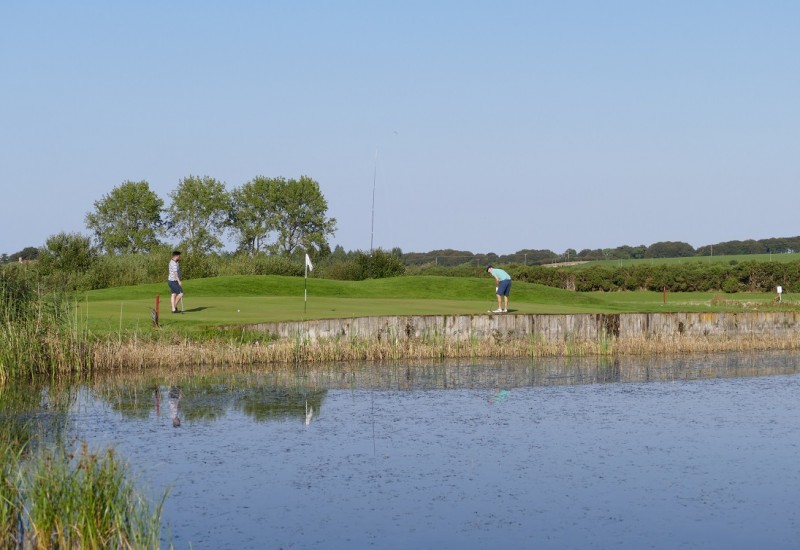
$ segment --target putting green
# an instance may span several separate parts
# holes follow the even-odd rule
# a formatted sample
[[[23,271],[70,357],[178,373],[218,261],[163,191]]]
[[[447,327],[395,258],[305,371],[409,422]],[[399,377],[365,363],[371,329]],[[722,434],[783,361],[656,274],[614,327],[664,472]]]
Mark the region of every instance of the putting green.
[[[157,294],[161,297],[160,323],[163,328],[185,329],[279,321],[393,315],[482,314],[496,307],[492,278],[409,277],[351,282],[271,276],[236,276],[185,281],[186,300],[184,314],[171,314],[166,284],[152,284],[92,291],[82,294],[75,305],[74,318],[79,328],[102,332],[149,328]],[[511,313],[546,313],[553,314],[586,313],[690,311],[739,311],[755,307],[774,307],[771,294],[754,294],[668,293],[666,305],[660,292],[577,293],[534,284],[514,282],[510,303]],[[780,307],[793,308],[798,305],[786,299]],[[304,303],[304,288],[308,288],[308,300]]]

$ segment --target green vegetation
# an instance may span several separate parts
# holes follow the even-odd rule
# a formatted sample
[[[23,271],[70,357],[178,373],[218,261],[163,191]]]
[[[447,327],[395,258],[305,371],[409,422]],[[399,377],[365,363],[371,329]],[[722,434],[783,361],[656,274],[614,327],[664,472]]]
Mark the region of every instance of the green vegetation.
[[[0,384],[9,377],[25,375],[32,377],[40,374],[57,372],[63,369],[73,372],[80,371],[87,365],[84,356],[86,334],[78,330],[73,322],[73,304],[65,295],[57,293],[46,294],[23,270],[0,270]]]
[[[162,283],[93,291],[82,294],[77,303],[78,325],[94,332],[108,333],[149,330],[151,309],[155,307],[155,296],[160,295],[162,302],[161,326],[168,331],[275,321],[386,315],[481,314],[491,308],[494,298],[491,278],[459,278],[435,276],[400,277],[359,281],[341,281],[309,279],[307,311],[304,302],[304,280],[299,277],[273,276],[230,276],[186,281],[186,312],[181,315],[169,314],[167,287]],[[513,287],[511,304],[513,311],[520,313],[590,313],[691,311],[739,311],[756,307],[774,307],[772,293],[751,293],[737,295],[738,300],[712,292],[669,294],[665,305],[662,292],[602,292],[578,293],[541,285],[516,281]],[[794,307],[795,303],[786,298],[780,307]]]
[[[791,262],[719,261],[686,260],[680,263],[675,259],[657,261],[641,260],[629,263],[597,263],[563,267],[515,266],[508,269],[515,279],[582,292],[593,291],[661,291],[665,288],[670,292],[722,292],[726,293],[747,292],[771,293],[780,285],[787,292],[800,292],[800,260]]]
[[[46,381],[41,376],[31,382],[0,384],[0,465],[0,548],[115,548],[119,549],[158,548],[159,542],[161,505],[152,507],[135,487],[128,467],[112,449],[94,452],[84,444],[68,443],[70,409],[76,400],[76,387],[66,379]]]
[[[161,504],[153,509],[139,493],[130,479],[127,466],[110,449],[103,453],[92,453],[84,443],[77,457],[61,449],[41,448],[32,456],[26,456],[25,450],[5,435],[0,435],[0,536],[4,548],[86,548],[91,549],[116,548],[125,549],[160,547]]]
[[[613,248],[577,250],[570,248],[561,253],[557,253],[550,250],[524,249],[511,254],[478,254],[468,251],[448,249],[419,253],[404,253],[404,260],[409,266],[432,265],[455,267],[466,264],[474,266],[484,266],[491,262],[496,264],[541,265],[569,262],[620,261],[644,259],[668,259],[705,258],[725,256],[739,256],[768,255],[776,256],[791,254],[800,249],[800,236],[793,237],[738,241],[730,241],[702,246],[696,249],[687,243],[670,241],[634,246],[624,245]]]
[[[766,262],[787,263],[800,262],[800,253],[782,253],[778,254],[740,254],[705,256],[677,257],[637,259],[594,260],[576,265],[575,268],[590,268],[596,266],[619,267],[625,267],[641,265],[669,265],[706,264],[721,264],[734,265],[745,262]]]

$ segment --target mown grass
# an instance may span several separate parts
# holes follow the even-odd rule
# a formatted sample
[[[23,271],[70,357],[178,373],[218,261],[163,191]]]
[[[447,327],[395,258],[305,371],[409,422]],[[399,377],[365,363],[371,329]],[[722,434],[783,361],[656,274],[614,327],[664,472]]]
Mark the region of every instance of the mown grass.
[[[78,327],[99,333],[146,331],[151,325],[151,311],[155,306],[155,295],[161,296],[161,327],[167,330],[198,332],[219,326],[244,325],[264,322],[391,315],[481,314],[496,307],[493,279],[416,276],[354,282],[308,279],[308,301],[304,303],[304,280],[298,277],[268,276],[232,276],[185,281],[185,314],[171,315],[167,284],[152,284],[93,291],[83,294],[76,303],[75,322]],[[510,304],[513,313],[546,313],[558,314],[581,313],[741,311],[755,308],[792,308],[798,306],[787,295],[779,306],[772,302],[773,294],[740,293],[734,297],[717,293],[669,293],[665,304],[661,292],[577,293],[546,286],[516,281],[513,286]]]

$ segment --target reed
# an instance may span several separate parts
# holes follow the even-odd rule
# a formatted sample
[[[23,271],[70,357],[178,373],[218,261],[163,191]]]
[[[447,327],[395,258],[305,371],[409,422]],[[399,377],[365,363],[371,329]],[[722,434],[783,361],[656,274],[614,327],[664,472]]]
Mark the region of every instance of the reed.
[[[485,358],[522,357],[648,356],[743,351],[800,350],[800,340],[767,334],[748,334],[709,336],[697,335],[614,337],[606,335],[595,340],[585,340],[569,335],[560,340],[549,340],[537,335],[514,337],[506,335],[488,339],[470,338],[463,340],[429,332],[419,338],[396,338],[368,339],[351,336],[315,340],[303,335],[269,342],[204,341],[198,342],[186,337],[167,341],[130,338],[122,341],[96,341],[91,344],[87,361],[97,371],[146,370],[156,368],[206,366],[240,366],[276,364],[290,365],[348,361],[380,361],[408,359]]]
[[[21,520],[24,510],[24,500],[17,465],[20,463],[24,448],[5,433],[0,438],[0,547],[4,548],[9,547],[13,548],[21,546]]]
[[[17,477],[20,490],[16,502],[24,502],[24,509],[12,509],[18,516],[16,531],[10,533],[13,538],[4,540],[16,540],[25,548],[86,548],[93,549],[110,548],[127,549],[159,547],[162,501],[154,508],[140,495],[130,480],[127,467],[110,448],[102,453],[92,453],[84,443],[78,456],[74,458],[62,449],[43,448],[28,463],[25,473],[20,471]]]
[[[88,361],[88,331],[80,329],[80,320],[77,315],[75,304],[64,295],[53,293],[47,294],[32,280],[5,270],[0,275],[0,384],[11,378],[25,377],[30,378],[41,375],[50,375],[61,372],[79,372],[90,368]]]

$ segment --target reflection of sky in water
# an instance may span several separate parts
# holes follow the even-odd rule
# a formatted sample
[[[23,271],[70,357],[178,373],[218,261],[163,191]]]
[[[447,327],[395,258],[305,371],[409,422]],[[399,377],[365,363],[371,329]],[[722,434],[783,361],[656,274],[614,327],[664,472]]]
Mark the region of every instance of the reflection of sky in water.
[[[332,389],[309,392],[282,389],[244,390],[223,386],[214,391],[197,389],[196,401],[212,412],[191,415],[193,388],[182,387],[182,426],[174,429],[163,405],[157,416],[153,396],[145,391],[126,416],[88,391],[81,391],[73,408],[74,431],[95,445],[114,443],[155,495],[171,486],[164,512],[177,548],[256,547],[501,547],[793,547],[799,537],[800,479],[796,465],[800,435],[800,377],[791,375],[682,381],[442,389]],[[316,412],[307,426],[305,402],[310,397]],[[784,356],[779,360],[794,364],[794,357]]]

